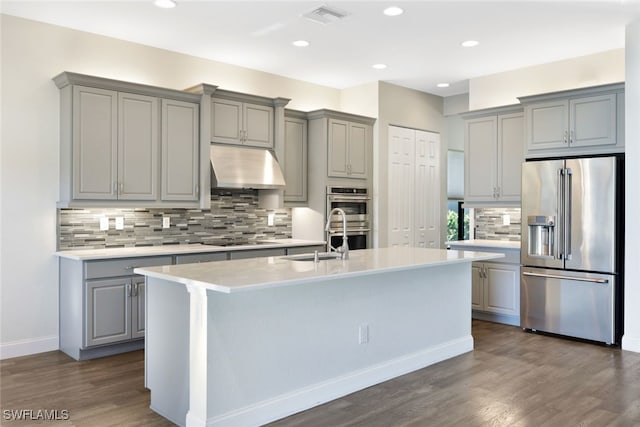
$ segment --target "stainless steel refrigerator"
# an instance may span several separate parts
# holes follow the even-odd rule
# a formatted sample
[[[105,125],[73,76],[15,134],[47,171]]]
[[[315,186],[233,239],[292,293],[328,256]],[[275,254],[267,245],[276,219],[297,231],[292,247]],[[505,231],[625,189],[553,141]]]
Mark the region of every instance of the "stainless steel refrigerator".
[[[528,161],[522,164],[521,327],[528,329],[614,344],[618,344],[622,333],[622,299],[623,285],[622,270],[624,225],[623,190],[623,156],[574,158]]]

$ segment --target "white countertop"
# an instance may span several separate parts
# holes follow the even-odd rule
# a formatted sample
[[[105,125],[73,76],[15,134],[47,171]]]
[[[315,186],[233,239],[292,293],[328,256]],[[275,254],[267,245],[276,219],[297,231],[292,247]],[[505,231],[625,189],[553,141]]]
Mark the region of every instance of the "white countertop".
[[[289,260],[285,257],[268,257],[203,263],[141,268],[134,269],[134,273],[190,285],[195,285],[223,293],[228,293],[315,282],[333,278],[340,278],[445,265],[502,258],[503,254],[479,252],[401,247],[355,250],[351,251],[349,260],[330,259],[317,262]]]
[[[325,241],[306,240],[298,239],[264,239],[261,244],[255,244],[231,246],[220,246],[200,244],[181,244],[157,246],[150,246],[119,248],[91,249],[58,251],[54,254],[59,257],[83,261],[88,260],[108,259],[151,256],[170,255],[178,255],[217,252],[226,252],[244,250],[253,250],[307,246],[326,245]]]
[[[475,239],[470,240],[452,241],[445,243],[449,246],[464,247],[480,247],[495,248],[520,250],[521,245],[521,241],[507,241],[497,240]]]

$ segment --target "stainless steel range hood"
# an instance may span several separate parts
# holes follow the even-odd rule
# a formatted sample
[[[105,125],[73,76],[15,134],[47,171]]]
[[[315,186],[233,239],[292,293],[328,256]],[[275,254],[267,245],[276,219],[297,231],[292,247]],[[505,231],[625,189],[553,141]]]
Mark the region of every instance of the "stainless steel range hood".
[[[212,167],[212,173],[211,182],[212,188],[242,188],[265,189],[281,189],[285,187],[285,182],[281,168],[271,151],[261,148],[243,147],[231,145],[210,145],[210,156]]]

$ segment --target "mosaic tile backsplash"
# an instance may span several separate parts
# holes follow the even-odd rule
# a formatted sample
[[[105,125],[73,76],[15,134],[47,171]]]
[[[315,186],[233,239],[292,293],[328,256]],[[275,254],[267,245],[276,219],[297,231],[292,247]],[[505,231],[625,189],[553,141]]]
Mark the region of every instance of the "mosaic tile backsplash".
[[[520,241],[521,231],[521,212],[520,208],[474,208],[475,232],[475,239],[500,240]],[[509,215],[510,221],[510,225],[503,225],[504,215]]]
[[[210,210],[193,209],[111,209],[107,208],[75,209],[58,209],[58,222],[57,226],[58,250],[81,249],[99,249],[115,247],[154,246],[173,244],[207,243],[217,245],[242,244],[253,240],[291,238],[291,209],[266,210],[258,207],[258,194],[256,190],[213,190]],[[109,217],[109,231],[100,231],[100,221],[102,217]],[[115,230],[115,217],[124,217],[124,230]],[[268,213],[275,213],[275,221],[273,226],[268,226]],[[171,226],[167,229],[162,228],[163,217],[169,217]]]

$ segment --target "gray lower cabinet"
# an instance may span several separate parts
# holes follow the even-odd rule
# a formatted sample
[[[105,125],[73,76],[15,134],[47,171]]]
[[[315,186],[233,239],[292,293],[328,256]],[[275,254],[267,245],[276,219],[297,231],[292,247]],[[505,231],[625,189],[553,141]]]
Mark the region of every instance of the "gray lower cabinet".
[[[483,246],[456,245],[455,242],[450,242],[450,249],[459,250],[503,253],[506,257],[486,262],[472,262],[471,304],[472,318],[486,320],[518,326],[520,325],[520,252],[516,249],[507,249]]]
[[[144,347],[145,315],[144,305],[145,289],[144,277],[132,273],[136,267],[167,265],[173,264],[173,256],[155,256],[149,257],[80,261],[60,257],[59,270],[59,298],[60,316],[59,320],[60,350],[77,360],[83,360],[115,354]]]
[[[84,346],[88,347],[120,342],[144,337],[144,278],[138,277],[86,281],[86,322]]]
[[[59,349],[76,360],[91,359],[144,348],[145,324],[145,277],[133,274],[134,269],[140,267],[207,262],[304,253],[325,251],[327,247],[320,245],[285,247],[185,254],[92,260],[76,260],[63,257],[59,258]]]

